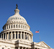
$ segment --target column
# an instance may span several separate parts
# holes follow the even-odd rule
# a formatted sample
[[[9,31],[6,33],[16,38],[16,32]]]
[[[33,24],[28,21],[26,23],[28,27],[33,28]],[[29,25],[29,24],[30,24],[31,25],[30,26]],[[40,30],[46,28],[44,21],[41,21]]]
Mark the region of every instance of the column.
[[[20,35],[20,36],[22,40],[22,31]]]
[[[28,41],[29,39],[29,33],[28,35]]]
[[[25,31],[24,33],[24,40],[25,38]]]
[[[19,40],[19,32],[18,30],[17,37]]]
[[[29,35],[29,41],[30,39],[30,33]]]
[[[9,31],[8,33],[8,41],[9,39]]]
[[[14,32],[14,36],[15,34],[14,38],[16,39],[16,32]]]
[[[11,30],[11,39],[13,39],[13,34]]]
[[[20,49],[20,47],[17,48]]]
[[[6,39],[6,32],[5,34],[5,41]]]

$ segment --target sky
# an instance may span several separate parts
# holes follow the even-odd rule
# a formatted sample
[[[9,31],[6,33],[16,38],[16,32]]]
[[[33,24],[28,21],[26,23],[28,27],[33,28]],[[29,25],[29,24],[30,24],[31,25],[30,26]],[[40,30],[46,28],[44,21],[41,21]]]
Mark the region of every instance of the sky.
[[[2,28],[7,21],[10,16],[14,15],[14,11],[16,7],[16,4],[18,4],[18,9],[21,11],[19,12],[21,16],[23,16],[26,20],[30,27],[31,32],[32,30],[33,36],[33,41],[36,42],[40,42],[40,40],[41,38],[41,41],[43,41],[52,48],[54,48],[54,0],[0,0],[0,32],[4,30]],[[39,33],[35,33],[35,31],[38,31],[39,29]],[[39,37],[40,34],[40,38]]]

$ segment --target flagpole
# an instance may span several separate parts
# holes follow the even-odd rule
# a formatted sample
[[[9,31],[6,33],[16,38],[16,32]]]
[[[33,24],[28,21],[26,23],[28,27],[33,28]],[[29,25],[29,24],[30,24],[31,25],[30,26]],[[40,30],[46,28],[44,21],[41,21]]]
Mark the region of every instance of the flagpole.
[[[40,30],[36,31],[36,33],[39,33],[39,39],[41,42],[40,32],[38,31]]]
[[[39,39],[41,42],[40,31],[39,33]]]

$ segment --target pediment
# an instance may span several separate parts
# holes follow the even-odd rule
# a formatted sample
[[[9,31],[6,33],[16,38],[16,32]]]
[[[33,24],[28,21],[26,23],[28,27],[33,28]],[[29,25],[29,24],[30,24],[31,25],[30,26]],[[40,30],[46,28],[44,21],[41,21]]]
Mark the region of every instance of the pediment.
[[[42,41],[38,43],[36,44],[43,47],[49,47],[45,42]]]

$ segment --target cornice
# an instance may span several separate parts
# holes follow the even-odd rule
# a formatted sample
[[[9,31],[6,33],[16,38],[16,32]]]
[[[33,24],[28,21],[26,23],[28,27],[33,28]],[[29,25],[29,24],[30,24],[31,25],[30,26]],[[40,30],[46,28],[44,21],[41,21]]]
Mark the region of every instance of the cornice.
[[[31,31],[20,29],[7,29],[9,30],[4,30],[0,33],[5,33],[15,31],[19,31],[26,32],[32,35],[33,37],[33,33]]]

